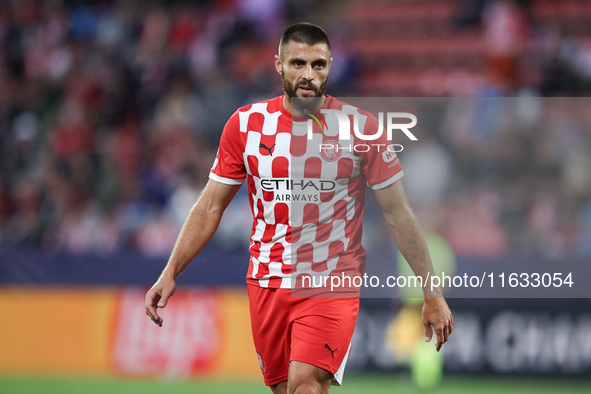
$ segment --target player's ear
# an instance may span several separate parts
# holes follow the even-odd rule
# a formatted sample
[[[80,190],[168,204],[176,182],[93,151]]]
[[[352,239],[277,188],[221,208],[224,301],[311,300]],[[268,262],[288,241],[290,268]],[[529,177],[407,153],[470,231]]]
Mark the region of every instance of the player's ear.
[[[275,55],[275,67],[277,72],[281,75],[283,75],[282,65],[281,58],[278,56],[280,55]]]

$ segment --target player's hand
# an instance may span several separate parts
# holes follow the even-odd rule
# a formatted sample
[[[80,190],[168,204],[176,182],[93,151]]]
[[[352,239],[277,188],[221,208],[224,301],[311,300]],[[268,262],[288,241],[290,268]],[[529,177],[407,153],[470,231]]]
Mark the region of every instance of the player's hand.
[[[442,346],[448,339],[453,330],[453,317],[449,308],[444,298],[440,297],[438,298],[425,298],[425,302],[422,311],[422,320],[425,330],[425,339],[427,343],[431,340],[434,330],[437,337],[436,350],[439,352]]]
[[[170,296],[172,296],[176,287],[175,281],[171,278],[161,277],[152,287],[147,293],[146,296],[145,309],[146,313],[154,323],[161,327],[164,320],[157,314],[157,309],[165,307]]]

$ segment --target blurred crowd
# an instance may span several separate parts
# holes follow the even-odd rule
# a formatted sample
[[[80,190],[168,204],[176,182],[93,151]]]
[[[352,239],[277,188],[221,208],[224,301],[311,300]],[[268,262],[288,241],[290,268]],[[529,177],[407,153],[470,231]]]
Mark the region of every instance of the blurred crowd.
[[[587,0],[567,0],[561,3],[545,2],[533,0],[462,0],[460,11],[455,20],[456,26],[461,29],[476,26],[482,30],[487,86],[489,93],[500,95],[513,95],[521,91],[533,91],[536,95],[551,96],[588,96],[591,92],[591,5]]]
[[[123,247],[136,248],[149,254],[162,254],[169,251],[184,217],[205,183],[214,157],[219,135],[227,119],[238,107],[261,98],[279,94],[281,85],[274,73],[272,61],[280,33],[289,15],[289,3],[278,1],[121,1],[30,1],[0,2],[0,125],[0,242],[76,252],[111,253]]]
[[[305,0],[215,0],[158,2],[154,1],[21,1],[0,1],[0,221],[0,244],[71,252],[109,254],[131,247],[148,255],[168,255],[186,215],[207,180],[221,131],[228,117],[242,105],[281,94],[281,84],[272,62],[281,32],[287,23],[303,19],[302,8],[313,15],[320,6]],[[570,108],[529,97],[524,112],[511,122],[498,123],[499,108],[450,105],[445,123],[400,156],[409,173],[423,171],[421,176],[406,177],[411,197],[427,218],[437,217],[437,226],[460,255],[499,255],[517,247],[558,256],[572,253],[591,256],[591,118],[583,100]],[[230,207],[215,239],[226,247],[244,247],[250,232],[251,216],[244,187]],[[345,58],[350,64],[339,67],[328,85],[339,87],[339,93],[355,95],[351,82],[364,70],[355,70],[353,58]],[[555,52],[558,60],[573,60],[564,44]],[[555,84],[547,82],[541,93],[553,94]],[[338,40],[332,50],[339,52]]]
[[[421,222],[425,230],[442,234],[457,254],[465,256],[498,257],[510,252],[534,254],[545,258],[591,257],[591,115],[588,109],[591,105],[591,98],[521,96],[505,98],[492,97],[470,98],[439,98],[421,110],[421,101],[416,105],[415,114],[426,121],[417,132],[422,136],[416,144],[408,143],[401,155],[405,171],[405,187],[410,200],[421,217]],[[428,116],[434,110],[439,116]]]

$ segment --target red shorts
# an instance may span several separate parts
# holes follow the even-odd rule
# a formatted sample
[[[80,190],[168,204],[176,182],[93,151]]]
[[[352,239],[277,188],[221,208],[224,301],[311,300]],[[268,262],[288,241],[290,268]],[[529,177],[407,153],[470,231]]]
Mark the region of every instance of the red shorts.
[[[359,308],[359,298],[292,298],[290,289],[270,289],[248,284],[248,290],[253,337],[257,355],[266,385],[270,386],[288,380],[289,361],[301,361],[322,368],[333,374],[333,382],[340,385],[344,368],[350,349],[351,341]]]

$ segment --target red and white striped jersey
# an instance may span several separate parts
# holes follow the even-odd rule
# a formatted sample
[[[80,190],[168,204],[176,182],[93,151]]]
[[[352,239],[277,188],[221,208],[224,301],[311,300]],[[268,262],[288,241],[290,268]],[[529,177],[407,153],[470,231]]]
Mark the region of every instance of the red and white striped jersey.
[[[361,244],[362,222],[366,185],[374,189],[384,188],[403,176],[402,167],[395,153],[385,149],[391,144],[384,137],[374,141],[359,140],[352,132],[350,143],[338,139],[338,121],[330,116],[325,117],[326,122],[313,122],[314,132],[308,139],[308,119],[294,117],[284,108],[282,96],[243,107],[233,114],[223,130],[216,159],[210,173],[210,179],[226,184],[237,185],[247,181],[250,203],[254,217],[250,247],[251,256],[246,282],[270,288],[293,288],[295,284],[293,279],[301,274],[312,275],[362,275],[365,267],[365,252]],[[375,134],[379,124],[373,115],[328,96],[322,109],[335,109],[356,117],[364,134]]]

